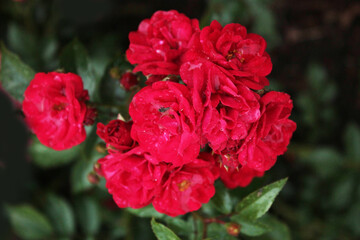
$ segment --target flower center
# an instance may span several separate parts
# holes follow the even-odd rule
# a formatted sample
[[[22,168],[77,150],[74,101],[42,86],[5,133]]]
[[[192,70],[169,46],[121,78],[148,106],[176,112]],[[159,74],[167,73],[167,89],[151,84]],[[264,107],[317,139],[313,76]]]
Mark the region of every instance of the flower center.
[[[180,191],[184,191],[190,187],[191,183],[189,180],[184,180],[176,185],[178,186],[178,187]]]
[[[66,105],[66,103],[60,103],[58,104],[54,104],[52,108],[53,110],[57,111],[61,111],[65,109]]]
[[[242,57],[242,51],[240,51],[236,49],[229,51],[227,55],[226,56],[227,61],[229,61],[236,57],[237,57],[241,56],[240,57],[239,59],[240,63],[244,63],[245,59],[246,58]]]

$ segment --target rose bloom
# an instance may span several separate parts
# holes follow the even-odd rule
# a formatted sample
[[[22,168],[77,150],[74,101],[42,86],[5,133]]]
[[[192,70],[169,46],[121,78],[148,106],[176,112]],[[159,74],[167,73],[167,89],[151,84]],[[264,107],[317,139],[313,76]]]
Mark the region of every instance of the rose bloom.
[[[166,164],[155,165],[146,159],[144,151],[141,148],[137,147],[125,153],[116,153],[108,155],[97,162],[100,164],[100,171],[106,180],[106,187],[116,203],[121,208],[129,207],[134,208],[141,208],[151,203],[154,197],[157,187],[161,182],[161,180],[166,170]]]
[[[256,34],[248,34],[245,27],[236,23],[231,23],[222,28],[221,24],[214,20],[211,25],[203,28],[200,33],[195,34],[195,38],[190,49],[183,58],[183,62],[193,62],[202,59],[212,62],[223,72],[236,82],[240,82],[252,89],[258,90],[269,84],[268,79],[265,77],[272,71],[272,64],[269,55],[265,52],[266,44],[265,40],[260,36]]]
[[[237,167],[239,164],[237,158],[230,158],[228,153],[235,154],[241,144],[241,141],[247,137],[249,130],[253,123],[259,120],[260,116],[260,106],[259,102],[260,96],[242,84],[232,82],[230,78],[222,72],[219,69],[215,64],[207,61],[198,61],[193,63],[187,62],[181,66],[180,73],[183,80],[190,89],[194,108],[201,114],[202,143],[208,143],[214,152],[223,156],[222,163],[228,166]]]
[[[214,182],[219,175],[219,173],[214,170],[214,162],[210,154],[200,154],[199,158],[187,164],[182,167],[170,168],[163,177],[162,183],[157,192],[152,203],[154,207],[158,212],[166,214],[173,217],[200,209],[202,204],[206,203],[214,196],[215,192]]]
[[[129,113],[134,123],[131,130],[131,135],[134,140],[138,142],[141,147],[157,159],[164,162],[171,163],[176,166],[180,166],[193,160],[197,157],[200,151],[200,139],[197,133],[198,129],[196,125],[196,117],[195,112],[190,102],[190,94],[187,87],[181,84],[167,81],[155,82],[150,86],[145,87],[134,96],[129,107]]]
[[[131,32],[129,35],[130,46],[126,53],[127,58],[131,64],[138,64],[134,69],[134,72],[142,71],[144,75],[162,75],[162,78],[170,74],[178,75],[181,62],[181,57],[188,48],[194,33],[199,31],[199,23],[197,19],[190,19],[186,16],[174,10],[169,11],[156,11],[151,18],[143,20],[140,24],[137,31]]]
[[[106,125],[99,123],[97,125],[97,135],[105,142],[109,152],[110,153],[129,150],[135,146],[135,141],[132,139],[130,134],[132,125],[132,121],[128,122],[125,122],[121,120],[112,120]]]
[[[261,116],[260,120],[253,124],[248,135],[242,144],[241,148],[237,151],[238,159],[240,164],[261,172],[270,169],[275,163],[277,157],[285,152],[289,143],[293,133],[296,129],[296,123],[288,119],[291,113],[293,106],[292,100],[288,94],[274,91],[271,91],[262,96],[260,100],[261,108]]]
[[[87,107],[85,102],[89,99],[87,90],[83,90],[83,84],[82,79],[78,75],[71,73],[63,73],[52,72],[48,73],[37,73],[24,93],[23,110],[26,121],[31,129],[35,133],[42,144],[56,150],[62,150],[67,149],[79,144],[85,140],[86,134],[83,123],[86,118]]]

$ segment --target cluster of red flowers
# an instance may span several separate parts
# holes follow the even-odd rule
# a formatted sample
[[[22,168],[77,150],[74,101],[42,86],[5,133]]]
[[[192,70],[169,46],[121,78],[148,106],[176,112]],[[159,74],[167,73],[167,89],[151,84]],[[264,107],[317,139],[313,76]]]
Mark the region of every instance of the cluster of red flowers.
[[[108,155],[98,161],[100,165],[96,172],[106,178],[106,186],[119,207],[141,208],[151,203],[157,211],[173,216],[197,210],[215,194],[214,182],[219,176],[227,187],[232,188],[248,185],[254,177],[261,176],[275,164],[277,157],[285,152],[296,126],[289,118],[293,106],[289,95],[279,92],[263,90],[270,83],[266,77],[271,71],[272,65],[269,55],[265,52],[266,42],[261,36],[247,33],[246,28],[239,24],[229,24],[223,27],[215,20],[210,25],[200,30],[198,21],[172,10],[156,12],[152,17],[141,22],[137,31],[129,33],[130,45],[126,53],[128,60],[136,66],[133,71],[143,73],[147,78],[146,86],[133,97],[129,107],[131,121],[113,120],[106,125],[98,122],[97,133],[107,144]],[[58,150],[66,149],[83,141],[86,137],[83,125],[96,115],[84,104],[88,99],[87,91],[83,89],[81,80],[77,75],[71,74],[50,73],[48,74],[37,74],[26,92],[23,107],[28,123],[43,144]],[[121,81],[126,89],[130,89],[133,83],[137,83],[137,79],[128,74]]]
[[[199,209],[202,203],[208,202],[215,192],[214,182],[219,176],[227,187],[247,186],[255,176],[260,176],[274,165],[277,157],[285,152],[297,124],[288,119],[292,109],[292,102],[288,94],[273,91],[267,92],[262,89],[269,83],[266,77],[273,67],[269,55],[265,52],[266,42],[261,36],[247,33],[246,28],[238,24],[228,24],[223,28],[216,20],[200,31],[198,21],[174,11],[157,11],[152,17],[141,22],[137,31],[129,33],[130,46],[126,53],[130,63],[135,64],[134,72],[141,72],[148,78],[147,85],[133,97],[129,110],[132,122],[113,120],[108,125],[98,124],[98,134],[107,144],[110,154],[99,161],[101,167],[99,171],[107,180],[106,186],[119,207],[141,208],[151,203],[157,211],[174,216]],[[180,78],[168,77],[179,74]]]

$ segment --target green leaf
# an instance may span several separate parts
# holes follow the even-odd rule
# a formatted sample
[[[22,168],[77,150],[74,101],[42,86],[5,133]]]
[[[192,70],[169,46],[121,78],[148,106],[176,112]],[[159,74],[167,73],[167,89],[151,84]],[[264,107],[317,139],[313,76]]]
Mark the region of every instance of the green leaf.
[[[346,150],[347,156],[351,162],[360,162],[360,130],[358,126],[354,123],[350,123],[347,127],[345,131],[345,134],[344,139]]]
[[[64,199],[53,194],[49,194],[47,198],[45,208],[48,216],[56,233],[60,236],[65,237],[69,237],[73,235],[75,230],[75,225],[74,214],[72,209],[68,202]]]
[[[144,207],[140,209],[126,208],[127,211],[139,217],[150,218],[154,217],[155,218],[161,218],[165,216],[165,215],[160,213],[154,209],[154,208],[151,204],[149,205]]]
[[[79,153],[80,149],[80,146],[76,146],[66,150],[61,151],[57,151],[47,147],[39,142],[39,140],[35,137],[33,138],[33,142],[31,145],[29,149],[30,155],[31,155],[33,160],[36,165],[42,168],[51,168],[61,166],[66,164],[74,160]]]
[[[76,200],[75,205],[76,215],[78,219],[78,221],[82,230],[88,237],[92,237],[98,233],[100,227],[101,221],[100,214],[98,206],[96,202],[93,198],[87,197],[81,197]]]
[[[219,211],[224,214],[228,214],[231,213],[232,209],[232,201],[228,190],[221,184],[221,186],[217,187],[216,188],[216,192],[215,196],[211,199],[211,202],[215,208]]]
[[[6,210],[10,218],[11,224],[16,234],[23,239],[29,240],[42,239],[49,239],[53,231],[53,230],[48,220],[45,216],[29,205],[20,205],[18,206],[6,206]]]
[[[207,236],[209,239],[213,239],[230,240],[236,240],[237,238],[233,236],[228,233],[224,224],[212,223],[207,226]]]
[[[154,217],[151,221],[151,226],[153,231],[155,235],[158,240],[180,240],[180,238],[171,230],[162,224],[156,222]]]
[[[90,158],[83,157],[76,162],[72,167],[71,172],[70,179],[72,191],[74,193],[78,193],[89,189],[93,187],[93,184],[88,181],[88,174],[92,172],[93,171],[93,167],[97,160],[104,156],[103,155],[98,153],[94,153]]]
[[[89,59],[88,54],[84,46],[76,39],[71,42],[64,48],[60,57],[60,64],[61,68],[64,68],[66,72],[71,72],[80,75],[83,81],[84,85],[84,89],[88,89],[91,100],[97,99],[98,95],[96,91],[98,87],[99,78],[97,78],[91,65]]]
[[[231,217],[231,220],[239,224],[240,226],[240,233],[244,234],[245,235],[255,237],[253,236],[258,236],[262,235],[270,230],[269,226],[266,225],[259,221],[256,221],[245,218],[239,215],[234,215],[236,216]]]
[[[250,194],[243,199],[236,207],[236,212],[239,212],[239,216],[245,217],[250,220],[254,220],[261,217],[268,211],[276,197],[281,190],[284,186],[288,178],[285,178],[280,180],[266,186]]]
[[[30,82],[34,77],[35,73],[29,66],[22,62],[18,56],[11,52],[5,47],[3,43],[0,43],[0,57],[1,55],[0,62],[1,66],[0,67],[0,83],[3,88],[14,98],[22,103],[24,93]]]
[[[271,230],[264,235],[255,239],[264,240],[279,240],[277,239],[286,240],[291,240],[291,236],[290,231],[287,225],[275,217],[268,214],[266,214],[260,219],[259,219],[261,223],[266,224]]]

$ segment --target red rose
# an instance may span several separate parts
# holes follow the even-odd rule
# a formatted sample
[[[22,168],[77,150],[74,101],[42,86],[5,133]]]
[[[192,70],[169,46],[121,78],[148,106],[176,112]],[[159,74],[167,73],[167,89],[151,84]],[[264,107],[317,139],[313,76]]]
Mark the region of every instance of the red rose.
[[[208,202],[215,193],[214,182],[216,178],[211,170],[213,164],[210,162],[199,159],[195,159],[190,163],[167,172],[164,176],[161,186],[153,201],[153,206],[158,212],[166,214],[173,217],[200,209],[201,205]]]
[[[139,64],[134,68],[134,72],[142,71],[144,75],[164,75],[173,74],[178,75],[181,62],[181,58],[183,54],[188,48],[188,46],[195,32],[199,31],[199,24],[197,19],[190,19],[183,14],[179,13],[174,10],[169,11],[156,11],[151,18],[143,20],[139,25],[138,30],[129,34],[130,45],[126,53],[128,59],[131,64]]]
[[[200,139],[197,133],[195,112],[189,101],[190,95],[187,87],[181,84],[172,82],[164,81],[166,82],[157,82],[140,90],[134,97],[129,107],[129,113],[132,118],[134,123],[132,127],[131,134],[132,138],[139,143],[139,145],[157,159],[178,166],[182,165],[196,159],[200,151]]]
[[[185,55],[183,59],[184,62],[188,61],[193,62],[200,59],[204,59],[215,63],[219,68],[222,71],[235,81],[240,81],[241,82],[250,88],[258,90],[269,84],[268,80],[264,77],[271,73],[272,65],[269,55],[265,52],[266,44],[265,40],[260,36],[256,34],[248,34],[246,28],[239,24],[233,23],[222,27],[215,19],[210,25],[202,29],[200,33],[195,34],[195,39],[192,43],[192,47]]]
[[[118,152],[129,150],[135,146],[135,143],[130,134],[132,125],[132,121],[126,122],[119,120],[112,120],[106,125],[99,123],[97,125],[97,135],[105,142],[108,149],[109,153],[113,153]]]
[[[226,169],[223,167],[220,168],[220,177],[222,181],[225,185],[228,188],[232,189],[238,187],[245,187],[250,184],[250,183],[254,177],[262,177],[264,173],[265,172],[260,172],[245,166],[241,166],[237,168],[229,167],[230,168]]]
[[[37,73],[24,93],[23,109],[28,125],[37,136],[40,142],[45,145],[56,150],[62,150],[67,149],[79,144],[85,140],[86,134],[83,124],[87,110],[85,102],[89,99],[87,90],[84,90],[82,80],[78,75],[71,73],[62,73],[53,72],[49,73]]]
[[[153,199],[157,187],[160,183],[166,169],[166,165],[155,165],[145,159],[144,151],[137,147],[126,153],[117,153],[108,155],[104,158],[100,159],[98,162],[101,166],[101,171],[106,180],[106,188],[108,189],[109,193],[113,195],[114,200],[120,208],[130,207],[135,208],[141,208],[149,204]]]
[[[209,106],[205,107],[205,111],[202,122],[202,132],[204,137],[209,141],[209,145],[216,154],[226,149],[232,149],[234,145],[239,145],[239,142],[247,137],[249,129],[252,123],[257,121],[260,117],[260,106],[258,100],[258,95],[244,86],[238,86],[238,93],[233,96],[226,94],[213,94],[211,97],[211,102]]]
[[[265,171],[271,168],[275,164],[277,156],[281,155],[286,151],[292,135],[296,128],[296,123],[288,119],[291,113],[293,105],[289,95],[284,93],[272,91],[262,96],[260,100],[262,114],[260,120],[253,124],[247,137],[238,152],[238,157],[239,163],[255,170],[260,171]]]
[[[130,72],[127,72],[123,74],[122,75],[119,81],[120,81],[120,83],[124,88],[127,91],[131,90],[130,89],[138,84],[138,78],[134,73]]]

